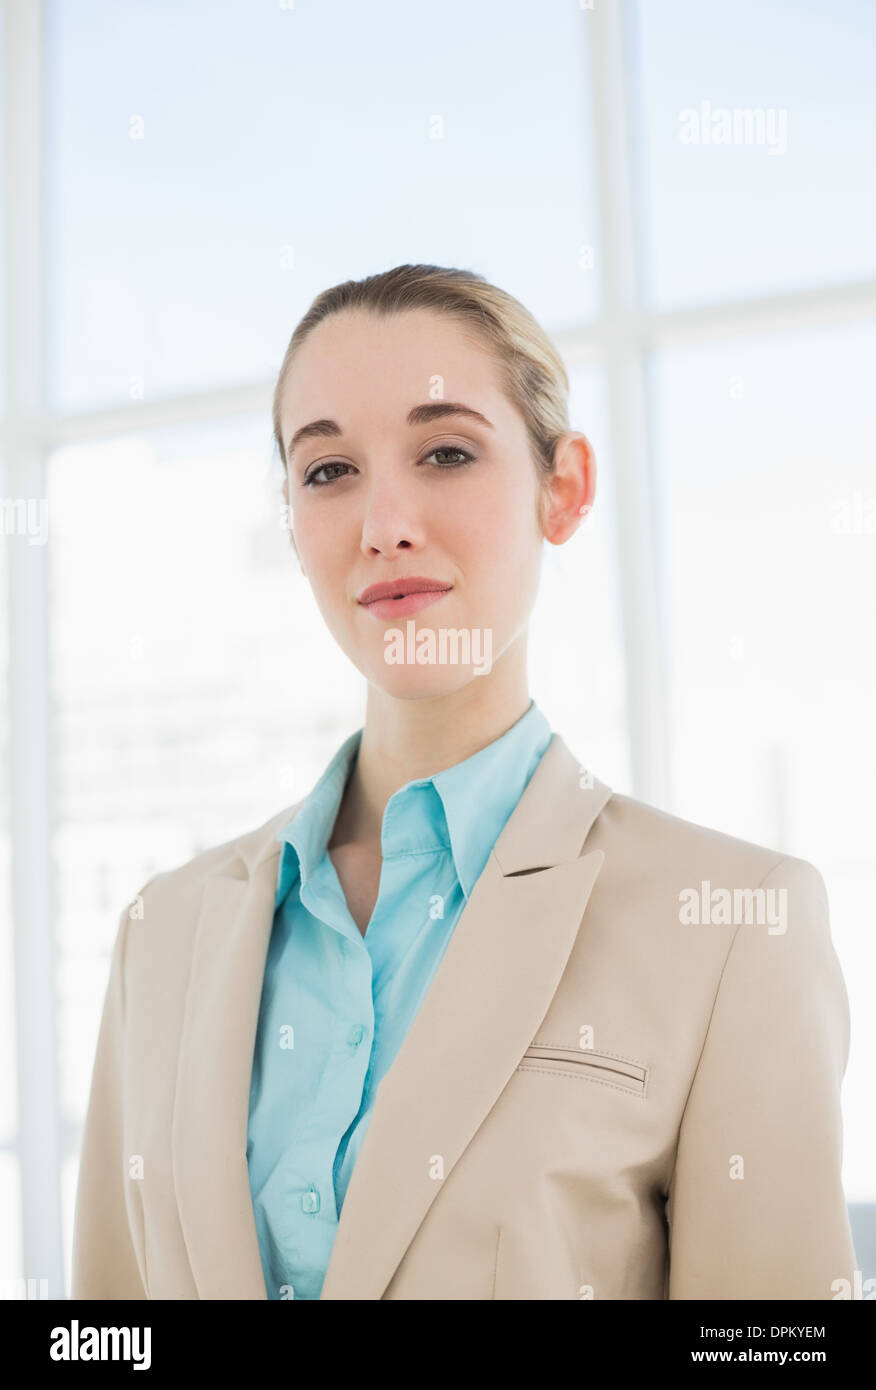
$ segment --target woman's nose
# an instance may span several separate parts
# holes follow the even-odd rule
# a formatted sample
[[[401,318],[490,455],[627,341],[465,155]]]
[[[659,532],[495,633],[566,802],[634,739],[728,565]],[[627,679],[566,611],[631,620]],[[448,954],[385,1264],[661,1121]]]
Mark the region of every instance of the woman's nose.
[[[424,522],[420,515],[418,506],[403,486],[386,481],[369,487],[364,503],[364,513],[362,523],[362,547],[364,551],[375,550],[385,554],[392,554],[401,547],[406,548],[422,544],[424,537]]]

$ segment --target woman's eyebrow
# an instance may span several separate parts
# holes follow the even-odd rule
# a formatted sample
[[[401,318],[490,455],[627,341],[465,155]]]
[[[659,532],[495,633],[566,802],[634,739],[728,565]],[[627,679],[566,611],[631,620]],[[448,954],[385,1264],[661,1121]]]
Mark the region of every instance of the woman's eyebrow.
[[[459,402],[436,401],[415,406],[408,412],[407,423],[411,426],[430,422],[435,419],[451,415],[462,415],[476,420],[491,429],[495,428],[492,423],[480,412]],[[336,421],[325,418],[307,423],[294,433],[287,445],[287,458],[290,458],[295,448],[306,439],[317,437],[333,437],[342,434],[341,428]]]
[[[461,403],[441,401],[437,401],[413,407],[408,414],[406,422],[410,425],[422,424],[447,415],[461,415],[470,417],[492,429],[493,425],[482,413]]]

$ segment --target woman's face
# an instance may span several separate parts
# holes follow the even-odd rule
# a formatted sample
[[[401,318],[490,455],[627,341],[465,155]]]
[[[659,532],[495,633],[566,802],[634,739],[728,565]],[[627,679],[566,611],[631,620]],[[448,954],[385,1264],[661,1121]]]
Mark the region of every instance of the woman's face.
[[[492,360],[458,323],[431,311],[417,310],[381,319],[362,311],[345,311],[325,319],[306,339],[283,385],[281,417],[294,545],[326,624],[345,653],[371,684],[398,698],[438,697],[467,685],[488,654],[493,665],[524,630],[537,594],[543,537],[537,518],[538,485],[523,419],[502,392]],[[365,606],[359,598],[370,585],[413,576],[437,581],[448,589],[438,600],[420,609]],[[420,663],[415,655],[427,630],[459,633],[443,651],[437,641],[430,660]],[[385,635],[397,633],[392,663]],[[466,633],[471,644],[466,662],[466,647],[452,645]],[[449,412],[450,402],[476,413]],[[292,441],[308,425],[314,429]]]

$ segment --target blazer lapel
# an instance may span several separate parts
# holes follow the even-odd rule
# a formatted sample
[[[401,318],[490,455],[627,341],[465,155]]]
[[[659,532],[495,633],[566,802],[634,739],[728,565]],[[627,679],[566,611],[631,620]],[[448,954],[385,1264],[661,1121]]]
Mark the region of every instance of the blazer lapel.
[[[553,999],[604,859],[602,850],[578,857],[591,826],[612,793],[600,780],[581,788],[578,761],[555,733],[457,922],[447,950],[391,1068],[378,1087],[372,1117],[345,1197],[321,1299],[380,1299],[442,1184],[429,1175],[434,1155],[442,1156],[445,1180],[514,1071]],[[271,933],[280,845],[273,836],[294,815],[298,802],[234,845],[226,864],[204,881],[182,1033],[172,1132],[172,1161],[180,1218],[200,1299],[266,1299],[266,1292],[253,1213],[246,1155],[250,1083],[265,961]]]
[[[267,1299],[253,1212],[246,1154],[251,1073],[265,961],[272,927],[280,846],[272,836],[295,813],[292,807],[260,830],[262,853],[246,859],[239,840],[228,865],[205,880],[195,938],[182,1035],[172,1129],[172,1162],[180,1219],[200,1299]]]
[[[494,1104],[534,1036],[554,997],[605,855],[600,849],[578,857],[592,822],[613,793],[595,778],[593,787],[580,787],[578,762],[556,733],[501,835],[455,927],[451,941],[394,1062],[377,1089],[373,1112],[347,1191],[321,1295],[322,1299],[380,1299],[446,1178]],[[443,1178],[435,1179],[431,1170],[436,1155],[443,1161]]]

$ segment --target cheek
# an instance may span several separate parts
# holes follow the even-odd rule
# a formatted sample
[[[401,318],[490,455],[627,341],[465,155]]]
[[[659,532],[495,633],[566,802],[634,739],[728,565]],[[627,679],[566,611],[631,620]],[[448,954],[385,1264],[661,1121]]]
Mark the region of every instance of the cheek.
[[[537,525],[535,492],[527,477],[522,479],[514,474],[497,487],[494,480],[482,482],[468,490],[462,506],[456,506],[452,520],[461,547],[465,549],[468,568],[488,578],[493,575],[505,582],[509,575],[520,577],[520,571],[527,569],[530,555],[537,559],[541,546]]]
[[[518,504],[520,489],[519,482],[511,470],[495,462],[476,464],[455,478],[446,480],[445,487],[433,489],[442,520],[465,526],[466,531],[488,532],[498,518],[503,528]]]
[[[341,553],[338,543],[338,530],[337,517],[333,523],[328,509],[321,513],[319,509],[309,508],[305,505],[293,513],[293,528],[296,545],[302,564],[309,577],[317,581],[320,576],[331,575],[341,564]]]

